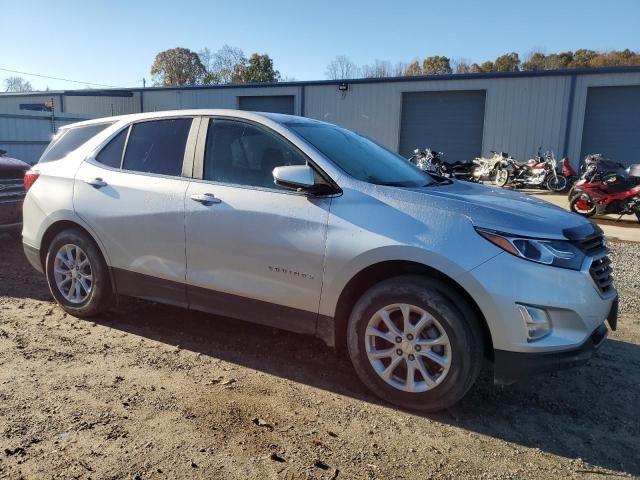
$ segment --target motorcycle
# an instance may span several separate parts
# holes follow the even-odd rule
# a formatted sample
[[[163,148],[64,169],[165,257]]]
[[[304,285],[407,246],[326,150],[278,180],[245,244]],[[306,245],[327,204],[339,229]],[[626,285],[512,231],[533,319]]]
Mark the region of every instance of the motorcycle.
[[[617,214],[621,215],[630,214],[635,214],[640,223],[640,164],[635,164],[620,172],[602,172],[592,168],[576,182],[570,193],[570,210],[588,218],[594,215]]]
[[[422,150],[416,149],[413,156],[408,160],[422,170],[436,174],[444,177],[462,180],[469,180],[472,172],[475,166],[472,162],[448,162],[443,159],[444,153],[429,149]]]
[[[495,180],[498,169],[499,171],[499,166],[507,163],[507,162],[513,158],[506,152],[498,152],[491,150],[493,157],[478,157],[473,160],[475,167],[471,173],[470,181],[479,182],[483,180]]]
[[[561,161],[562,166],[561,169],[562,176],[567,179],[567,185],[570,186],[574,184],[578,178],[577,172],[571,167],[570,162],[568,158],[564,157]]]
[[[568,178],[563,175],[558,175],[557,168],[557,162],[553,153],[548,151],[543,156],[539,151],[536,157],[526,162],[519,162],[512,158],[510,158],[500,163],[497,167],[495,182],[498,186],[505,187],[509,182],[514,188],[525,187],[530,187],[547,188],[552,191],[559,192],[565,190],[568,184]]]

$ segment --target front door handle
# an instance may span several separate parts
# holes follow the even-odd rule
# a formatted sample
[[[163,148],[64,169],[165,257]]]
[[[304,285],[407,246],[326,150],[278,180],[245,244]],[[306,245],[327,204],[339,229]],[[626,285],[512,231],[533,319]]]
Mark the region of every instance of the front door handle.
[[[107,186],[107,182],[106,182],[101,178],[93,178],[95,179],[87,180],[86,183],[92,186],[97,189]]]
[[[195,194],[191,196],[191,199],[197,202],[201,203],[205,205],[217,204],[221,203],[221,200],[211,193],[206,193],[204,194]]]

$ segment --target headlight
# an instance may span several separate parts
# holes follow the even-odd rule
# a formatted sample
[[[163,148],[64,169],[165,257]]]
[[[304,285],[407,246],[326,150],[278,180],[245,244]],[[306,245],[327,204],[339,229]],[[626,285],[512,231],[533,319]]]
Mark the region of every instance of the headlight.
[[[580,270],[586,255],[568,241],[525,238],[515,236],[505,233],[482,229],[476,229],[478,233],[493,244],[514,255],[538,263],[576,270]]]

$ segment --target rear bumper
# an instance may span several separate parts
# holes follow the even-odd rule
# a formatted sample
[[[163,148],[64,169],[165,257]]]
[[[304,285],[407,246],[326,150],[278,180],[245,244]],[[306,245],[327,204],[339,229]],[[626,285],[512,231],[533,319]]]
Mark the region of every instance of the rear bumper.
[[[496,384],[510,384],[527,378],[532,375],[579,366],[587,362],[604,342],[607,337],[608,331],[606,325],[600,324],[580,347],[569,350],[557,352],[526,353],[501,350],[494,350],[494,378]]]
[[[35,248],[23,243],[23,247],[25,256],[29,262],[33,267],[35,269],[39,272],[43,273],[44,272],[41,260],[40,251],[39,249]]]

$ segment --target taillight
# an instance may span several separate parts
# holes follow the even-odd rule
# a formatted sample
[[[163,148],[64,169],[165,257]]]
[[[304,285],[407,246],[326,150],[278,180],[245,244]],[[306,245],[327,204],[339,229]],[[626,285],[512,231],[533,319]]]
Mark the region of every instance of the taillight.
[[[40,176],[40,172],[39,172],[35,170],[30,170],[25,173],[23,181],[25,192],[27,192],[35,182],[38,178]]]

